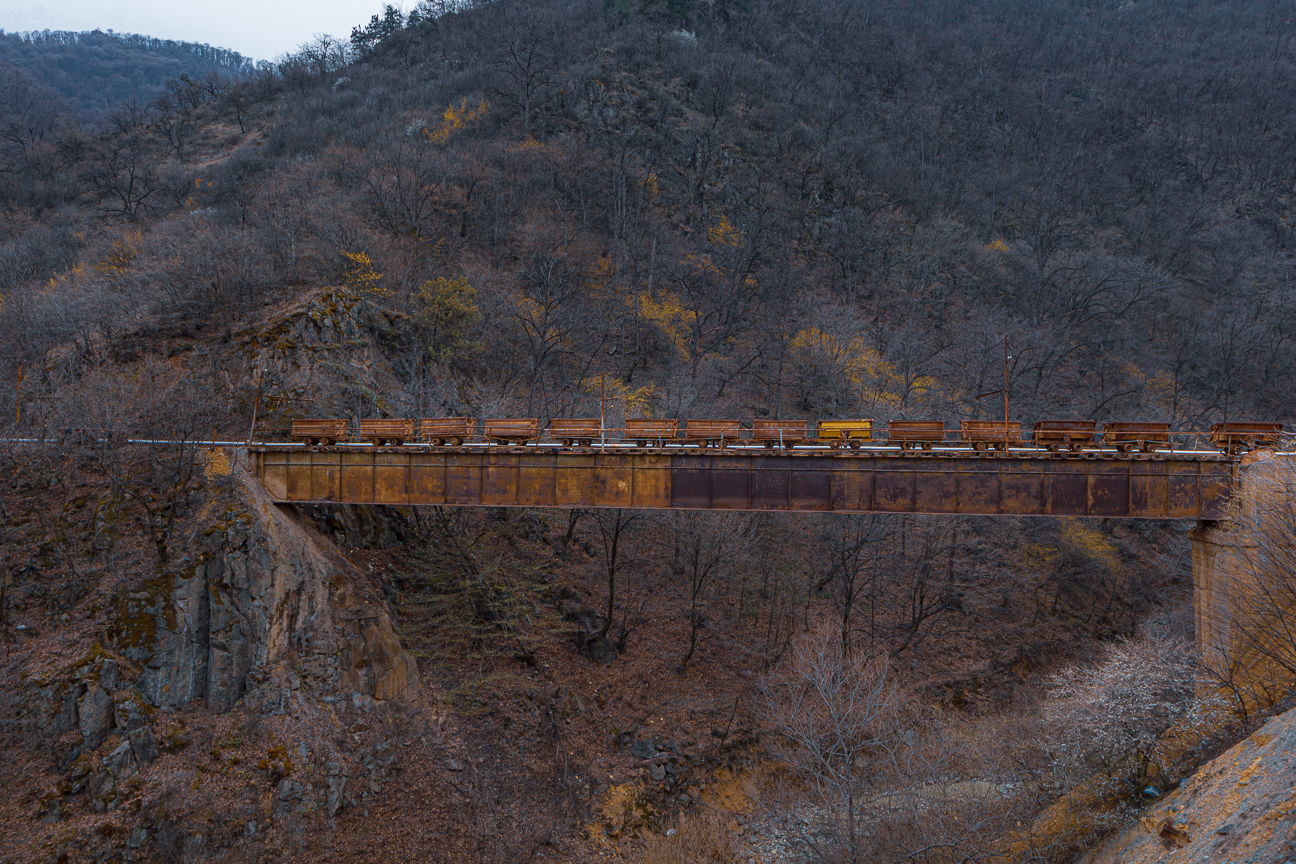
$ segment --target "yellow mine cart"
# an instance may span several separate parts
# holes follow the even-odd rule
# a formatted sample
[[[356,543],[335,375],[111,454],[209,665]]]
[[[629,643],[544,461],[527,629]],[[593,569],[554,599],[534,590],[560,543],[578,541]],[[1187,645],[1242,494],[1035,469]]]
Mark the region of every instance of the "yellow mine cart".
[[[817,435],[819,441],[834,449],[847,446],[853,449],[859,449],[861,442],[872,441],[873,419],[833,419],[819,421]]]

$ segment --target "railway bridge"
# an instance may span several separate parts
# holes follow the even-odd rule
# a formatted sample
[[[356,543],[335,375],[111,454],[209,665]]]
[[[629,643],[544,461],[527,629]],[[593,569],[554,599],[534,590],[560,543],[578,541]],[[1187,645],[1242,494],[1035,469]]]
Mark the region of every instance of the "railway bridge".
[[[787,453],[756,447],[732,447],[721,450],[678,447],[644,449],[622,446],[580,448],[476,446],[451,448],[353,445],[320,448],[266,444],[252,446],[257,472],[273,498],[280,502],[571,508],[611,508],[1143,518],[1156,519],[1218,519],[1222,513],[1241,464],[1236,458],[1209,451],[1120,454],[1113,451],[1053,453],[1043,451],[979,452],[952,448],[927,451],[806,449]]]
[[[563,448],[552,446],[380,447],[352,444],[330,447],[264,444],[249,447],[256,473],[275,502],[561,508],[612,508],[1108,518],[1194,520],[1191,532],[1197,648],[1213,668],[1232,668],[1235,680],[1263,673],[1252,643],[1243,633],[1235,597],[1248,583],[1247,550],[1236,547],[1219,525],[1232,491],[1244,481],[1248,462],[1267,456],[1267,450],[1242,458],[1211,451],[1120,453],[1112,451],[1051,453],[1039,450],[979,452],[954,448],[904,452],[893,449],[770,451],[756,446],[706,450],[676,446],[643,450],[630,446]]]

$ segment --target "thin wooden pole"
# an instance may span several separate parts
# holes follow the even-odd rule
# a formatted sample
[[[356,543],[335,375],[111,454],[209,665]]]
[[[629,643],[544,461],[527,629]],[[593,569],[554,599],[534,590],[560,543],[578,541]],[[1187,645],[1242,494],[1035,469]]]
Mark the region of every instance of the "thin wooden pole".
[[[19,362],[17,370],[16,393],[16,416],[15,425],[20,427],[21,421],[21,411],[22,403],[21,388],[24,377],[24,373],[23,364]]]

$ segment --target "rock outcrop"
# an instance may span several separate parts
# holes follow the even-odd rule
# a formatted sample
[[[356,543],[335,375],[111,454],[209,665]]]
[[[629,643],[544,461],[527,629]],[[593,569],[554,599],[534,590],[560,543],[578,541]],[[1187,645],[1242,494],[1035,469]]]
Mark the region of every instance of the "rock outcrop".
[[[224,491],[213,499],[210,516],[196,518],[182,569],[154,577],[138,590],[120,596],[98,644],[85,659],[60,675],[31,684],[23,712],[24,727],[66,767],[97,750],[113,735],[123,740],[111,756],[110,776],[131,772],[157,758],[157,745],[149,719],[153,711],[200,702],[212,711],[225,712],[243,698],[248,709],[263,714],[295,714],[304,698],[341,695],[386,700],[414,696],[419,686],[415,661],[400,647],[381,591],[315,532],[310,523],[290,510],[277,508],[237,459],[214,460],[225,476],[213,478]]]
[[[1244,862],[1286,862],[1296,858],[1296,709],[1269,720],[1260,730],[1208,764],[1145,813],[1143,818],[1082,860],[1082,864],[1152,864],[1163,861],[1178,864],[1215,864],[1222,861]]]

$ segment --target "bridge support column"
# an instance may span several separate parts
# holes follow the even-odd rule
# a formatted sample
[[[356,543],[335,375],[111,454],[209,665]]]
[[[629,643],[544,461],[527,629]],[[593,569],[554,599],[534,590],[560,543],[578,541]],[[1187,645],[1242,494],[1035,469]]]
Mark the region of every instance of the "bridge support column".
[[[1256,566],[1258,546],[1226,530],[1225,523],[1204,520],[1188,533],[1192,548],[1196,642],[1201,662],[1210,674],[1201,686],[1209,690],[1221,685],[1244,703],[1248,711],[1280,697],[1294,681],[1290,662],[1293,609],[1282,609],[1281,592],[1263,583],[1263,569]]]

